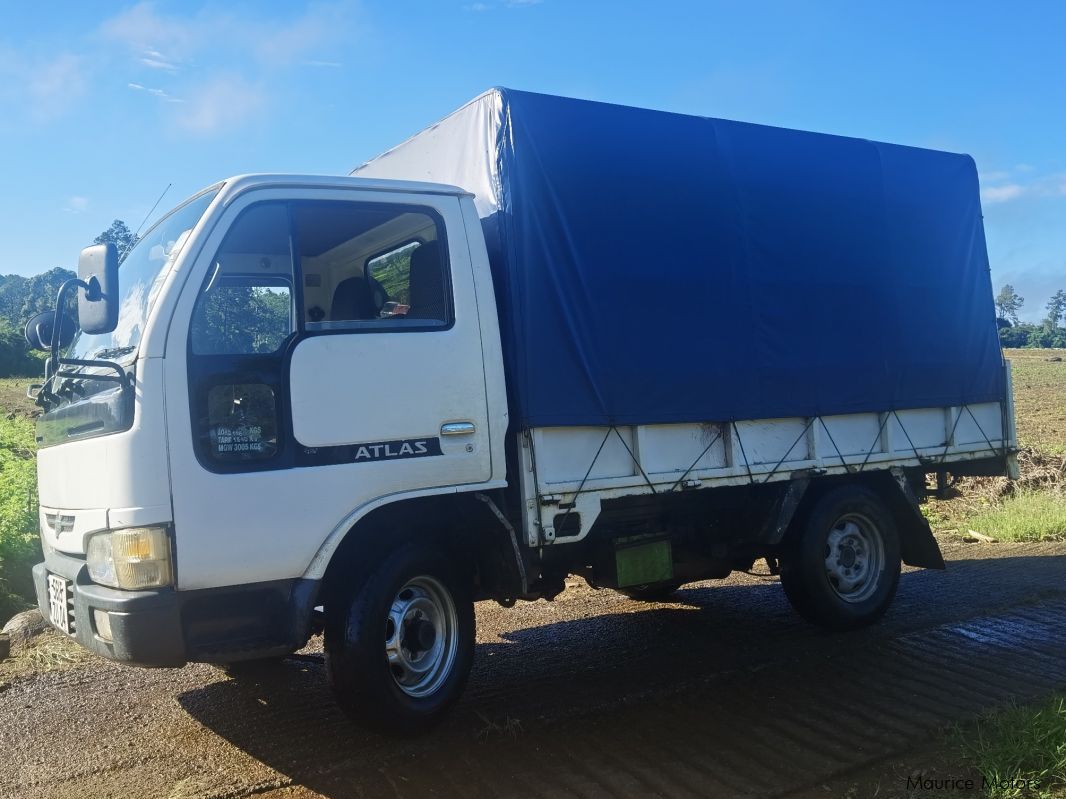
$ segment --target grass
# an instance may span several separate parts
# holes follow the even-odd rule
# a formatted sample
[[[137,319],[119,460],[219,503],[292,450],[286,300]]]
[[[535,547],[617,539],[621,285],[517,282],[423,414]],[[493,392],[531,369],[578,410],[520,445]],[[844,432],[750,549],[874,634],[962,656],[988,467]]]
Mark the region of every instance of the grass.
[[[1019,455],[1022,479],[1013,485],[1002,478],[964,478],[959,480],[954,497],[947,500],[932,499],[922,508],[929,522],[939,532],[963,535],[971,529],[1003,541],[1032,541],[1066,540],[1066,367],[1066,350],[1009,349],[1003,353],[1011,361],[1019,443],[1023,450]],[[1062,361],[1048,360],[1057,357]]]
[[[1030,447],[1049,455],[1066,455],[1066,350],[1058,349],[1010,349],[1003,352],[1011,362],[1012,368],[1018,434],[1021,445]],[[1050,361],[1057,356],[1062,361]]]
[[[1048,491],[1029,490],[1021,492],[984,511],[965,517],[967,528],[992,537],[1000,541],[1023,542],[1056,541],[1066,541],[1066,496]]]
[[[40,547],[37,532],[37,505],[34,426],[35,405],[25,395],[26,387],[31,381],[27,379],[0,379],[0,626],[11,616],[32,604],[33,590],[30,569],[40,558]]]
[[[27,388],[33,383],[40,383],[42,378],[0,378],[0,415],[7,416],[12,415],[29,419],[35,417],[40,409],[26,395]]]
[[[1009,707],[984,716],[968,729],[956,732],[957,741],[966,758],[981,775],[986,795],[992,799],[1015,799],[1019,797],[1039,797],[1043,799],[1066,796],[1066,693],[1061,693],[1035,705]]]
[[[16,649],[9,658],[0,663],[0,693],[20,678],[44,672],[67,670],[89,662],[96,657],[78,644],[72,639],[60,633],[50,630],[30,640],[26,646]]]

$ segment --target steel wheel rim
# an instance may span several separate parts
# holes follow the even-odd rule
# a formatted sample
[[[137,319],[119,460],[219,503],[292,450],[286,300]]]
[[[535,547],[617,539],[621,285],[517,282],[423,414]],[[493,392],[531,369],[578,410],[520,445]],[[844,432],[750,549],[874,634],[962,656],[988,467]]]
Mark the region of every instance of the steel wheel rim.
[[[385,619],[385,650],[389,671],[397,687],[407,695],[417,699],[435,693],[447,678],[453,667],[458,647],[458,616],[454,602],[449,592],[437,578],[424,575],[410,579],[397,591]]]
[[[867,601],[877,590],[885,564],[884,543],[880,530],[874,522],[862,514],[846,514],[838,519],[829,532],[825,548],[825,571],[828,582],[835,594],[845,602],[856,603]]]

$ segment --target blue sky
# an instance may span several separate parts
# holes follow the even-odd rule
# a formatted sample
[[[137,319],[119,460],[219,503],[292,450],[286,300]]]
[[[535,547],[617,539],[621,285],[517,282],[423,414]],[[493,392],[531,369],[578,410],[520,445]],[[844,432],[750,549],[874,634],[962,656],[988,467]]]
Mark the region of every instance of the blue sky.
[[[432,122],[492,85],[870,138],[970,153],[981,170],[987,234],[995,286],[1010,281],[1025,298],[1024,318],[1041,319],[1047,298],[1066,282],[1066,4],[967,2],[580,2],[576,0],[420,0],[258,3],[240,2],[7,3],[0,38],[0,148],[4,190],[0,195],[0,232],[5,253],[0,271],[28,274],[76,263],[77,252],[117,216],[136,228],[167,183],[173,183],[160,210],[223,176],[254,171],[341,173]]]

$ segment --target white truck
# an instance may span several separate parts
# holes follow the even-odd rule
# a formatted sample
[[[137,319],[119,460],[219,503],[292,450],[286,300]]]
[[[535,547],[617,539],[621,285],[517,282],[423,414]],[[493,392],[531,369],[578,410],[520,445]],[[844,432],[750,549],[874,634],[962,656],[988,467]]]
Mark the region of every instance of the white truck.
[[[795,609],[813,622],[843,630],[875,621],[893,600],[902,562],[941,569],[944,561],[917,504],[929,475],[1011,472],[1015,442],[1007,368],[998,345],[974,164],[964,156],[495,89],[347,177],[255,175],[222,180],[165,215],[120,259],[110,244],[88,248],[52,312],[30,321],[27,336],[52,354],[39,398],[38,459],[44,561],[34,571],[40,607],[52,624],[97,654],[141,666],[283,658],[322,631],[330,680],[343,707],[359,720],[410,732],[432,724],[461,693],[475,652],[474,601],[551,600],[571,573],[638,599],[662,599],[687,582],[723,577],[765,558]],[[62,311],[76,293],[80,330]]]

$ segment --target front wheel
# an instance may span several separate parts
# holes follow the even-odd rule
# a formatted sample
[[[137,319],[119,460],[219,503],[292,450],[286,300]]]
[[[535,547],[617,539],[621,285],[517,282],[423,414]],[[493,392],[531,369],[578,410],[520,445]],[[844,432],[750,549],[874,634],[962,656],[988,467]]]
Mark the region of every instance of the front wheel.
[[[339,703],[351,717],[370,726],[401,733],[423,732],[437,722],[461,693],[470,670],[474,645],[474,611],[469,587],[450,566],[446,554],[425,544],[411,543],[385,556],[382,563],[327,610],[325,641],[328,674]]]
[[[860,486],[842,486],[829,492],[819,499],[781,560],[781,582],[792,607],[806,619],[829,629],[842,630],[860,627],[876,621],[890,605],[897,589],[901,568],[898,532],[891,514],[874,492]]]

